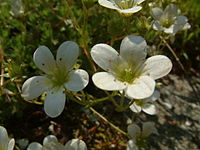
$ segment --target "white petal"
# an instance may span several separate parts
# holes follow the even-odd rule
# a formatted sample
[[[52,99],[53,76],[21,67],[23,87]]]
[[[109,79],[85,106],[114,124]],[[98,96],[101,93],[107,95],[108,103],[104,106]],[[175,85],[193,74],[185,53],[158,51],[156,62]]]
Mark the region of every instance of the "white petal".
[[[49,88],[51,87],[51,85],[49,79],[43,76],[35,76],[30,78],[25,81],[22,87],[22,92],[21,96],[28,100],[31,100],[39,96],[45,91]]]
[[[158,30],[161,31],[165,29],[160,25],[161,24],[157,21],[154,21],[153,24],[153,28],[154,30]]]
[[[168,17],[166,18],[172,19],[170,18],[176,17],[178,13],[178,9],[177,9],[176,5],[172,4],[170,4],[165,8],[164,13],[164,15]]]
[[[75,63],[77,58],[79,54],[79,47],[75,42],[69,41],[65,41],[67,42],[63,42],[59,47],[57,53],[56,59],[58,66],[65,66],[67,69],[68,70],[72,68]]]
[[[186,23],[183,28],[183,30],[191,28],[191,25],[188,23]]]
[[[116,7],[115,3],[113,1],[103,0],[98,0],[98,3],[102,6],[106,7],[107,8],[114,9],[118,9],[118,7]]]
[[[55,68],[56,64],[53,56],[51,52],[48,47],[44,46],[40,46],[39,49],[38,47],[34,53],[33,58],[35,63],[37,67],[43,71],[48,74],[51,74],[53,69]]]
[[[173,27],[173,32],[175,33],[179,31],[180,30],[182,30],[187,23],[188,20],[187,17],[183,16],[177,16],[175,24]]]
[[[135,140],[137,137],[137,136],[141,134],[141,130],[139,126],[135,124],[130,124],[132,125],[128,125],[127,130],[128,134],[132,137],[131,138]]]
[[[71,91],[72,91],[76,92],[81,90],[85,88],[87,85],[89,81],[89,77],[88,73],[84,70],[80,69],[75,69],[77,70],[72,70],[69,74],[69,81],[65,83],[65,88]]]
[[[101,89],[104,90],[113,91],[117,90],[121,90],[125,89],[127,85],[126,84],[122,82],[117,80],[111,73],[103,72],[97,72],[99,73],[95,73],[92,77],[92,79],[95,85],[96,86]]]
[[[77,139],[73,139],[69,141],[65,144],[66,149],[69,150],[87,150],[87,147],[84,141]]]
[[[171,60],[167,57],[163,55],[156,55],[151,57],[146,60],[144,70],[144,74],[146,74],[150,76],[151,77],[156,80],[157,79],[162,77],[166,75],[170,72],[172,68],[172,64]]]
[[[127,146],[126,150],[138,150],[138,147],[136,145],[134,140],[129,140]]]
[[[156,113],[156,108],[154,104],[145,104],[142,108],[142,110],[146,113],[150,115],[155,115]]]
[[[177,16],[176,19],[176,24],[183,25],[184,26],[188,21],[187,17],[183,16]]]
[[[134,103],[129,107],[133,112],[138,113],[140,113],[142,109],[140,109],[142,108]]]
[[[156,20],[160,20],[160,18],[163,14],[163,10],[157,7],[156,8],[152,8],[151,13],[152,17]]]
[[[45,137],[43,141],[43,145],[44,145],[51,142],[58,142],[57,137],[53,135],[49,135]]]
[[[159,134],[157,132],[157,128],[156,130],[154,122],[145,122],[144,124],[143,122],[142,135],[146,137],[150,135],[152,133]]]
[[[8,149],[6,150],[13,150],[15,145],[15,140],[13,139],[11,139],[8,144]]]
[[[123,58],[127,61],[132,63],[133,64],[140,62],[144,60],[147,54],[146,52],[147,44],[145,40],[140,36],[135,36],[132,35],[128,36],[122,40],[120,48],[120,54],[122,57]]]
[[[156,89],[153,94],[149,97],[147,99],[148,102],[152,102],[160,98],[160,91],[159,93]]]
[[[154,91],[155,87],[155,82],[151,77],[145,76],[140,76],[139,78],[135,80],[133,84],[129,84],[125,92],[127,96],[132,98],[133,99],[143,99],[148,97],[152,95]]]
[[[143,8],[140,6],[136,6],[128,9],[115,9],[117,10],[121,13],[128,14],[132,14],[137,12],[141,10]]]
[[[6,150],[7,149],[7,145],[9,141],[9,140],[8,136],[7,131],[4,127],[0,126],[0,148],[2,148]]]
[[[135,0],[136,5],[137,4],[140,4],[146,0]]]
[[[30,143],[27,149],[28,150],[42,150],[42,145],[41,144],[36,142],[32,142],[31,145]]]
[[[54,89],[52,90],[48,92],[47,91],[47,95],[44,102],[44,107],[45,113],[49,116],[53,118],[59,116],[62,112],[64,110],[65,102],[65,93],[63,93],[63,90]]]
[[[174,24],[172,25],[168,28],[163,27],[164,32],[168,34],[176,34],[177,31],[174,30]]]
[[[96,45],[92,47],[91,51],[91,55],[96,64],[106,71],[112,71],[114,66],[112,65],[115,65],[119,60],[119,55],[117,51],[110,46],[106,44],[96,44]]]

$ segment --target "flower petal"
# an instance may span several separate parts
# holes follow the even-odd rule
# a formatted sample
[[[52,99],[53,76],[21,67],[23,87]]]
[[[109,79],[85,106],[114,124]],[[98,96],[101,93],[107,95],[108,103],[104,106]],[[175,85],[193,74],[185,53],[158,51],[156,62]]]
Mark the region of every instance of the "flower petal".
[[[146,0],[135,0],[136,5],[137,4],[140,4]]]
[[[44,145],[51,142],[58,142],[57,137],[53,135],[49,135],[45,137],[43,141],[43,145]]]
[[[158,30],[161,31],[165,29],[160,25],[159,21],[154,21],[153,24],[153,28],[154,30]]]
[[[141,10],[143,8],[140,6],[136,6],[128,9],[115,9],[118,10],[120,13],[129,14],[135,13]]]
[[[142,108],[134,103],[129,107],[133,112],[138,113],[140,113],[142,109],[140,109]]]
[[[145,40],[140,36],[135,36],[131,35],[129,36],[128,36],[122,40],[120,48],[120,54],[122,57],[123,58],[128,62],[130,62],[134,64],[137,63],[139,63],[144,60],[147,54],[146,52],[147,44]]]
[[[69,150],[87,150],[87,147],[84,141],[77,139],[73,139],[69,141],[65,144],[66,149]]]
[[[142,135],[146,137],[150,135],[152,133],[158,134],[157,129],[155,127],[155,123],[153,122],[145,122],[144,124],[143,122]]]
[[[115,3],[113,1],[103,0],[98,0],[98,2],[101,6],[112,9],[118,9],[118,7],[116,7]]]
[[[178,31],[183,29],[187,23],[188,20],[187,17],[183,16],[177,16],[175,24],[173,27],[173,31],[174,33],[178,32]]]
[[[13,138],[9,141],[8,145],[8,149],[6,150],[13,150],[15,145],[15,140]]]
[[[142,108],[142,110],[146,113],[150,115],[155,115],[156,113],[156,108],[154,104],[145,104]]]
[[[49,79],[43,76],[35,76],[30,78],[25,81],[22,87],[22,92],[21,96],[28,100],[31,100],[39,96],[45,91],[49,88],[51,87],[51,85]]]
[[[133,84],[129,84],[126,90],[125,89],[126,96],[131,98],[134,99],[143,99],[148,97],[152,95],[154,91],[155,87],[155,82],[151,77],[147,76],[140,76],[139,78],[135,80]]]
[[[69,74],[69,81],[64,84],[65,88],[71,91],[72,91],[76,92],[81,90],[85,88],[87,85],[89,81],[89,77],[88,73],[84,70],[80,69],[75,69],[77,70],[72,70]]]
[[[58,66],[63,66],[67,68],[67,70],[71,69],[75,63],[79,54],[79,47],[75,42],[69,41],[65,41],[67,42],[63,42],[59,47],[57,53],[56,59]]]
[[[130,135],[132,139],[136,140],[137,136],[141,134],[141,130],[139,126],[135,124],[130,124],[132,125],[128,125],[127,130],[128,134]]]
[[[192,26],[188,23],[186,23],[183,28],[183,30],[190,29],[191,27]]]
[[[156,89],[153,94],[148,98],[147,99],[148,102],[153,102],[158,99],[160,98],[160,91],[159,93]]]
[[[92,47],[91,51],[91,55],[96,64],[106,71],[110,71],[112,72],[114,66],[112,65],[115,65],[119,60],[119,55],[117,51],[110,46],[106,44],[96,44],[96,45]]]
[[[92,79],[95,85],[96,86],[101,89],[104,90],[113,91],[117,90],[121,90],[125,89],[127,85],[124,83],[116,79],[111,73],[103,72],[97,72],[99,73],[95,73],[92,77]]]
[[[56,65],[54,58],[51,52],[48,47],[44,46],[40,46],[39,49],[38,47],[34,53],[33,58],[36,65],[36,66],[47,74],[51,74]]]
[[[168,34],[176,34],[175,30],[174,29],[174,24],[173,24],[168,28],[163,27],[164,32]]]
[[[42,145],[41,144],[36,142],[32,142],[31,145],[30,143],[27,149],[28,150],[42,150]]]
[[[61,114],[64,109],[65,103],[65,93],[63,93],[63,89],[54,89],[52,90],[48,92],[47,91],[47,95],[44,102],[44,107],[45,113],[49,116],[53,118],[59,116]]]
[[[160,20],[160,18],[163,14],[163,10],[157,7],[151,9],[151,13],[152,17],[156,20]]]
[[[145,63],[145,66],[143,72],[144,70],[144,74],[148,75],[154,79],[156,80],[157,79],[162,77],[166,75],[170,72],[172,68],[172,64],[171,60],[167,57],[163,55],[155,55],[157,56],[153,56],[147,59]]]
[[[126,150],[138,150],[138,147],[136,145],[134,140],[129,140],[127,146]]]
[[[176,5],[172,4],[171,4],[167,5],[167,6],[164,11],[164,15],[167,16],[168,19],[173,19],[171,18],[176,17],[178,13],[178,9],[177,9]]]
[[[7,130],[2,126],[0,126],[0,147],[6,150],[7,149],[7,145],[9,141],[8,134],[7,135]]]

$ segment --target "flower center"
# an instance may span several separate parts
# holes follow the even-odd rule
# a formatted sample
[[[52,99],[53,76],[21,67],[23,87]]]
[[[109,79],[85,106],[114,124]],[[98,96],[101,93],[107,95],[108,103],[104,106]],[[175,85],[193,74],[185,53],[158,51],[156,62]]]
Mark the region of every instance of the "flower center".
[[[160,22],[161,26],[168,28],[174,23],[174,19],[170,17],[168,17],[164,16],[160,18]]]
[[[57,66],[57,67],[53,69],[52,74],[46,76],[51,80],[51,81],[53,85],[53,87],[60,87],[64,85],[64,83],[66,83],[69,79],[68,73],[65,67],[59,66]]]
[[[134,5],[134,0],[115,0],[116,5],[121,9],[127,9],[132,8],[135,4]]]
[[[137,78],[141,75],[143,67],[143,63],[142,63],[135,65],[130,65],[126,63],[121,63],[123,64],[118,64],[113,68],[115,68],[114,71],[116,76],[119,81],[126,82],[132,84],[136,78]]]

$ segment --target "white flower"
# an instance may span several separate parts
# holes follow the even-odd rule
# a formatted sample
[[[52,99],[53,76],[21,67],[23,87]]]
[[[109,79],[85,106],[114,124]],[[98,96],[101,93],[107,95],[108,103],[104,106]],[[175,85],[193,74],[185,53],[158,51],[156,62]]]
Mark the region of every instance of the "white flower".
[[[141,113],[139,112],[143,111],[148,114],[151,115],[157,114],[156,113],[156,108],[154,104],[151,103],[153,102],[159,98],[160,97],[160,93],[159,92],[155,90],[153,94],[149,97],[145,99],[139,100],[135,100],[134,102],[130,107],[131,110],[136,113]]]
[[[142,7],[138,5],[140,4],[144,1],[146,0],[98,0],[99,4],[107,8],[113,9],[118,11],[119,12],[123,14],[128,15],[135,13],[141,10],[142,8]]]
[[[11,0],[11,6],[12,10],[11,11],[12,15],[19,15],[23,13],[24,13],[23,3],[22,0]]]
[[[75,63],[79,53],[79,49],[78,45],[74,42],[70,41],[65,41],[67,42],[62,43],[58,49],[57,54],[56,61],[54,58],[50,50],[45,46],[40,46],[35,52],[33,57],[35,63],[37,67],[46,73],[46,75],[40,76],[36,76],[32,77],[25,81],[22,87],[22,97],[28,100],[31,100],[39,96],[46,91],[47,93],[46,97],[44,101],[44,109],[47,115],[51,117],[56,117],[61,114],[64,108],[65,104],[65,96],[64,89],[76,92],[81,90],[86,87],[89,81],[89,76],[87,72],[81,69],[72,70],[72,68]]]
[[[163,55],[159,55],[153,56],[145,60],[147,54],[146,49],[147,45],[145,40],[141,36],[136,36],[130,35],[132,36],[128,36],[122,40],[120,48],[120,54],[113,48],[106,44],[98,44],[93,47],[92,46],[91,55],[93,59],[101,68],[108,72],[99,72],[94,74],[92,78],[93,81],[96,86],[101,89],[110,91],[114,91],[118,90],[119,91],[124,90],[127,97],[134,99],[143,99],[148,97],[152,95],[154,91],[155,85],[155,80],[164,76],[168,74],[172,68],[172,64],[169,58]]]
[[[126,150],[139,150],[137,146],[134,141],[135,140],[129,140],[127,146]]]
[[[13,139],[9,139],[7,132],[7,131],[4,127],[0,126],[0,150],[13,150],[15,144],[15,140],[12,138]]]
[[[73,139],[69,141],[65,144],[65,146],[59,143],[56,137],[52,135],[48,135],[50,136],[45,137],[43,141],[43,145],[40,145],[42,144],[36,142],[32,142],[28,147],[27,150],[87,150],[87,147],[84,141],[77,139]]]
[[[179,31],[181,30],[188,29],[191,27],[188,21],[187,17],[178,15],[178,11],[177,7],[173,4],[169,4],[165,9],[164,12],[162,9],[158,8],[157,7],[152,9],[151,12],[152,16],[154,19],[153,25],[153,29],[158,30],[164,31],[166,33],[171,34],[175,34]]]
[[[144,122],[142,126],[142,130],[138,125],[134,124],[129,125],[127,129],[128,133],[129,134],[131,138],[128,142],[127,146],[127,150],[138,150],[138,149],[137,145],[141,145],[142,142],[144,145],[144,141],[145,142],[147,137],[151,134],[153,133],[158,134],[156,127],[155,129],[155,124],[152,122]]]

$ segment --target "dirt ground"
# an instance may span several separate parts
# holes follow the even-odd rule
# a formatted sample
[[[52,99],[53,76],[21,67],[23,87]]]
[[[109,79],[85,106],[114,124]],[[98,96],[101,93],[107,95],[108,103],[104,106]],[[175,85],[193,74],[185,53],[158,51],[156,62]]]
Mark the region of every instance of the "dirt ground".
[[[158,130],[160,134],[157,136],[151,136],[151,140],[150,142],[152,146],[152,150],[199,150],[200,148],[200,90],[200,78],[195,76],[185,79],[185,78],[170,74],[167,78],[163,80],[163,86],[160,87],[159,90],[161,93],[161,97],[158,101],[156,106],[157,106],[159,112],[155,119]]]

